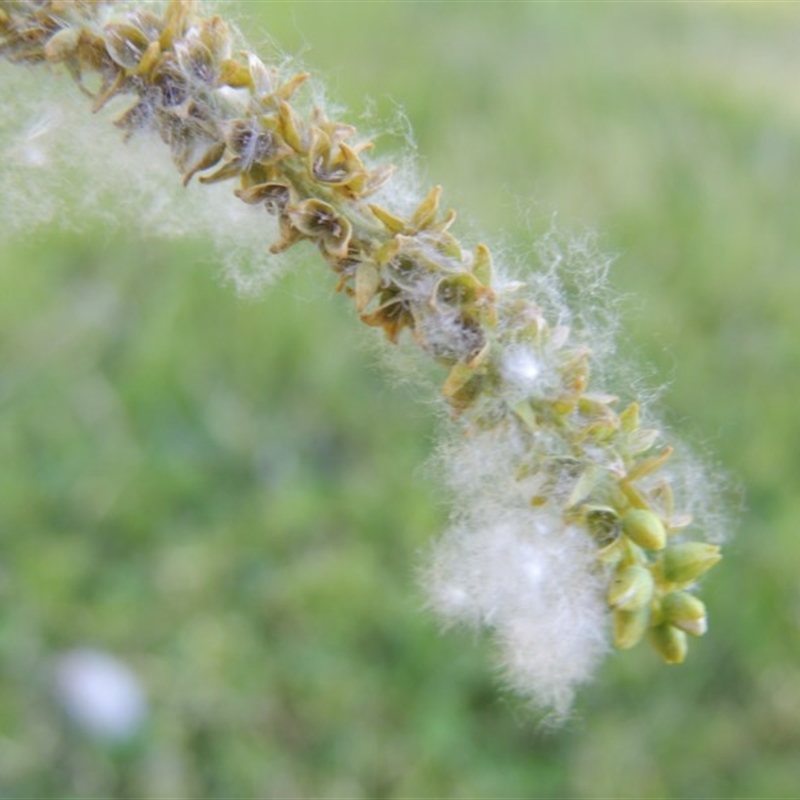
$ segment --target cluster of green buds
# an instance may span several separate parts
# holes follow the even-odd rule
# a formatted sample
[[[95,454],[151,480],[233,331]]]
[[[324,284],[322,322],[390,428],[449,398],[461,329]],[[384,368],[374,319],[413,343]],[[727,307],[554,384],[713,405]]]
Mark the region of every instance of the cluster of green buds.
[[[688,636],[706,632],[706,609],[691,591],[697,579],[720,559],[717,546],[686,538],[690,517],[675,511],[670,466],[671,448],[659,446],[660,431],[643,427],[636,402],[617,412],[618,398],[589,389],[591,350],[571,342],[568,328],[550,324],[536,301],[521,284],[499,277],[488,247],[465,248],[450,232],[456,213],[440,209],[442,190],[434,187],[412,213],[404,216],[373,201],[393,175],[391,166],[369,161],[371,142],[359,140],[354,127],[328,118],[322,109],[300,105],[295,96],[308,77],[268,66],[252,53],[234,53],[228,25],[218,16],[203,17],[192,0],[172,0],[160,11],[150,4],[116,6],[103,0],[0,0],[0,55],[16,63],[63,65],[98,111],[115,98],[131,98],[128,107],[114,123],[129,136],[144,128],[158,132],[186,184],[195,176],[204,183],[234,180],[236,197],[277,218],[279,234],[273,253],[310,241],[338,278],[338,290],[352,297],[362,322],[382,329],[393,343],[405,332],[446,371],[441,394],[465,432],[511,430],[524,445],[514,455],[517,479],[531,485],[530,506],[555,510],[566,525],[582,527],[597,543],[597,570],[608,577],[607,600],[617,647],[630,648],[646,636],[668,664],[684,660]]]

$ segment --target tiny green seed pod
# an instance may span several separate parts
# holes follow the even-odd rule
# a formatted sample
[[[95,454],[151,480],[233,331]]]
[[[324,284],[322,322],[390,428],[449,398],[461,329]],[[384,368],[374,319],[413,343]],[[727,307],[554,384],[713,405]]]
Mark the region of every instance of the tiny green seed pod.
[[[678,664],[684,662],[688,647],[685,633],[667,622],[651,628],[649,636],[652,645],[665,662],[669,664]]]
[[[664,576],[669,582],[686,585],[694,581],[721,560],[718,546],[700,542],[687,542],[672,546],[665,551],[663,558],[663,566]]]
[[[642,638],[648,627],[650,619],[650,613],[649,608],[645,606],[635,611],[629,611],[619,610],[614,612],[613,621],[614,645],[621,649],[629,649],[635,646]]]
[[[662,550],[666,544],[666,533],[663,523],[655,514],[647,510],[634,508],[627,511],[622,518],[622,525],[624,533],[636,544],[647,550]]]
[[[669,593],[662,601],[662,610],[667,621],[676,627],[693,636],[701,636],[707,631],[707,624],[706,609],[704,603],[692,595],[682,591]]]
[[[610,585],[607,595],[607,601],[612,608],[627,611],[634,611],[647,605],[652,598],[654,590],[654,581],[650,571],[643,567],[637,566],[630,566],[623,569],[616,574]]]

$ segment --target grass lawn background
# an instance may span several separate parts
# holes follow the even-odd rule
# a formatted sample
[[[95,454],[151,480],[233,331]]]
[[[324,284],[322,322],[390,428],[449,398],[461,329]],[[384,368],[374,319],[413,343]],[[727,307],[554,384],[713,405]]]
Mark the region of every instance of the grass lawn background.
[[[800,6],[779,3],[679,4],[476,2],[251,2],[217,4],[257,48],[268,36],[313,67],[357,124],[363,110],[394,121],[400,105],[415,133],[424,173],[460,212],[458,232],[485,231],[524,253],[554,220],[566,232],[597,231],[600,250],[616,255],[610,281],[624,297],[620,353],[641,363],[644,383],[667,384],[659,400],[668,421],[688,443],[721,463],[743,491],[732,493],[733,538],[704,589],[711,627],[682,668],[662,666],[647,648],[612,656],[578,700],[573,719],[556,732],[537,728],[536,717],[497,686],[486,644],[465,633],[439,634],[414,579],[421,552],[445,524],[446,510],[423,468],[436,424],[425,391],[391,381],[348,303],[332,293],[335,280],[313,254],[257,299],[239,299],[212,263],[204,234],[171,241],[83,222],[0,236],[0,797],[796,797],[800,786],[800,456],[800,268]],[[147,729],[127,747],[108,747],[80,737],[59,714],[48,691],[48,667],[57,653],[82,644],[104,648],[130,663],[144,683],[153,709]],[[0,92],[14,68],[0,65]],[[378,148],[399,147],[399,137],[387,136]]]

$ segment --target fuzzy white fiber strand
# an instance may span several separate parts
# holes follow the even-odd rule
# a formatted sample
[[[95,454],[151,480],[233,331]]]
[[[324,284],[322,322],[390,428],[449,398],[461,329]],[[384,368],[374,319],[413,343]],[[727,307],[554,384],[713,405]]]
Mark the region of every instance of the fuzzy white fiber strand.
[[[278,236],[274,218],[235,199],[228,183],[204,186],[195,181],[183,188],[167,149],[154,132],[140,131],[127,142],[110,121],[132,102],[127,98],[116,99],[99,114],[92,114],[86,98],[61,75],[42,81],[39,72],[0,61],[0,154],[4,160],[0,176],[0,241],[47,226],[60,230],[91,231],[101,225],[108,231],[175,240],[202,237],[211,247],[214,262],[220,265],[223,276],[243,295],[257,294],[283,273],[291,259],[285,254],[271,255],[266,246]]]
[[[508,468],[515,461],[513,434],[499,435],[497,431],[477,435],[443,448],[438,461],[447,471],[455,508],[450,528],[434,546],[423,579],[431,608],[449,625],[462,624],[476,628],[485,626],[492,630],[497,646],[498,667],[510,688],[559,716],[568,712],[576,687],[587,681],[608,647],[603,575],[597,568],[596,545],[583,529],[565,524],[557,511],[530,506],[530,481],[516,481]]]

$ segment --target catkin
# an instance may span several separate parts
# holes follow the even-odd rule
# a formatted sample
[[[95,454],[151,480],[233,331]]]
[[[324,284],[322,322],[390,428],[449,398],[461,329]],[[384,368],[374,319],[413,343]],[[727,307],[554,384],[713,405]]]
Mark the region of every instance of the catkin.
[[[337,290],[351,298],[360,319],[395,343],[409,337],[443,369],[442,395],[458,433],[439,453],[454,503],[450,528],[433,548],[422,578],[432,607],[447,622],[489,627],[497,640],[501,668],[509,685],[543,705],[564,711],[577,685],[587,680],[610,640],[627,649],[646,637],[668,664],[684,660],[687,636],[706,632],[705,607],[691,592],[697,579],[719,560],[718,546],[702,542],[679,492],[685,469],[658,429],[642,424],[640,404],[635,401],[618,410],[619,400],[591,383],[592,348],[563,325],[551,323],[531,287],[507,277],[485,244],[467,249],[453,234],[456,212],[441,209],[442,189],[434,186],[408,214],[392,208],[392,166],[377,161],[353,127],[328,116],[324,106],[298,102],[308,75],[264,64],[253,52],[234,52],[228,23],[187,0],[173,0],[163,7],[85,0],[0,0],[0,55],[17,64],[61,65],[81,89],[95,112],[122,97],[129,104],[114,122],[127,138],[144,131],[155,132],[167,147],[184,184],[230,182],[239,201],[260,208],[277,221],[278,237],[270,246],[275,254],[309,241],[335,275]]]

